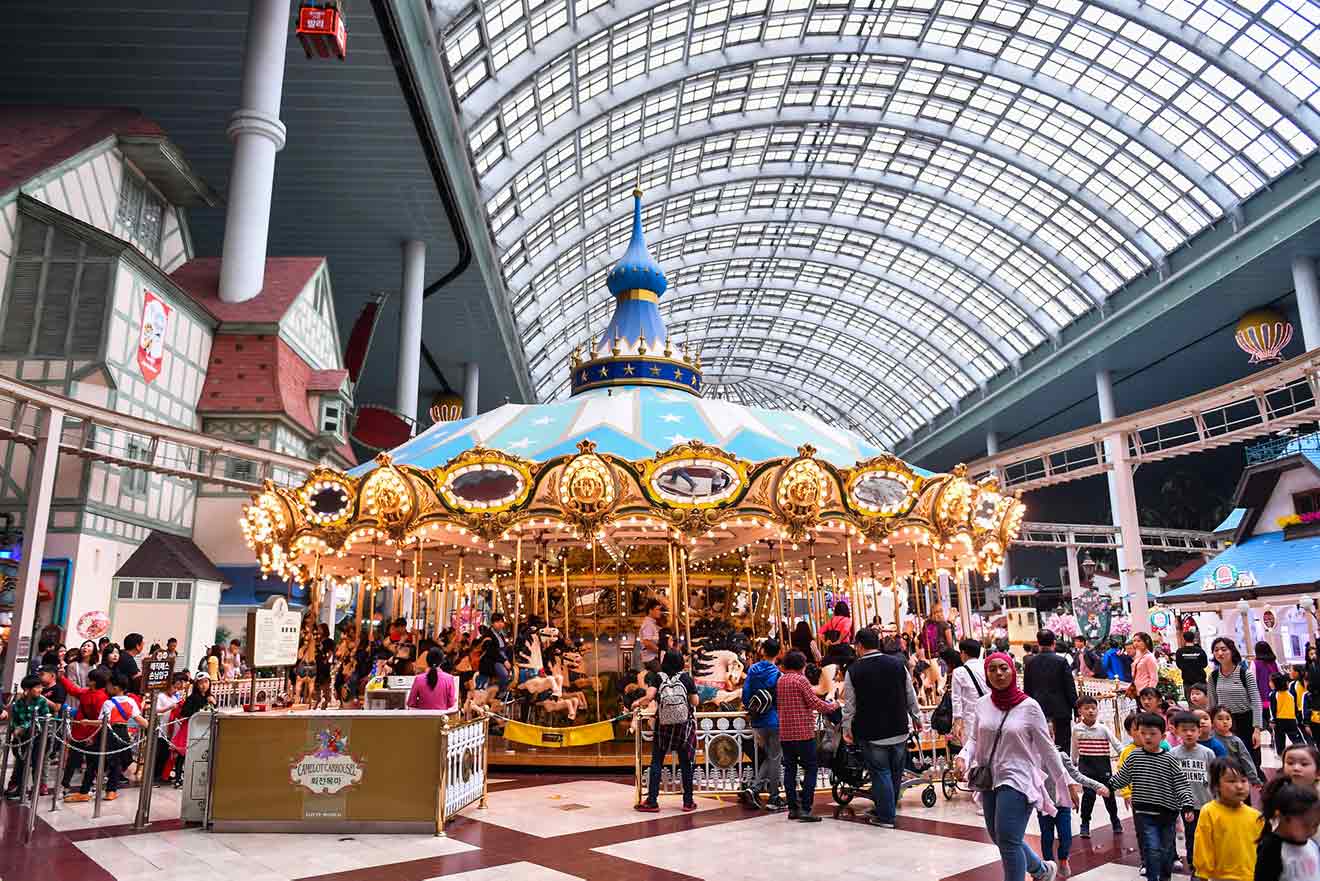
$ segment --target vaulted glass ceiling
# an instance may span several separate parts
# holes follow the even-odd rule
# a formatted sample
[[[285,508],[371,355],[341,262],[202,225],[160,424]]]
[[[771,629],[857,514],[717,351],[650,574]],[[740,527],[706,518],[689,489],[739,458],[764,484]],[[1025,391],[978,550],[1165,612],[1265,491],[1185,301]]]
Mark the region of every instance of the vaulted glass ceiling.
[[[479,0],[444,22],[439,42],[534,388],[543,400],[567,391],[566,356],[606,322],[611,308],[603,277],[626,244],[632,189],[641,178],[648,241],[671,281],[661,306],[672,335],[700,347],[708,394],[747,403],[802,406],[891,446],[1093,310],[1131,279],[1160,269],[1169,254],[1314,151],[1320,138],[1320,7],[1314,0],[1023,2],[800,0],[630,2],[597,0]]]

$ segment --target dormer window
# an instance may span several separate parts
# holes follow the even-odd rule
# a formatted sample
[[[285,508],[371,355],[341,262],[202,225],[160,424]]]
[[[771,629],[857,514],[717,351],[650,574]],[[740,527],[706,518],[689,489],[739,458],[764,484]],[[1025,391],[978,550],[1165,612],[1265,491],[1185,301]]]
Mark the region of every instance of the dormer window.
[[[342,438],[343,434],[344,412],[344,405],[342,401],[336,398],[323,398],[321,408],[320,431],[325,434],[331,434],[338,438]]]
[[[165,203],[141,178],[125,168],[116,218],[122,228],[122,237],[136,244],[143,252],[152,257],[157,257],[159,253]]]
[[[1299,516],[1320,512],[1320,488],[1299,493],[1293,494],[1294,510],[1295,514]]]

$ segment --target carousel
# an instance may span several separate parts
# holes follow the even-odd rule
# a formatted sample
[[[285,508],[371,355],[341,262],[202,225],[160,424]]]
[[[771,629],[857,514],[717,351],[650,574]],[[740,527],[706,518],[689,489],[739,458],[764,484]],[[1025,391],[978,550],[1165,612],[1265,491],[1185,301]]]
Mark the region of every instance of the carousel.
[[[318,470],[297,488],[267,486],[244,510],[241,529],[265,571],[310,585],[312,606],[338,595],[353,606],[355,623],[404,617],[412,629],[433,637],[449,626],[473,627],[494,610],[507,615],[526,663],[528,631],[552,630],[592,657],[596,719],[600,719],[601,670],[617,674],[632,668],[627,653],[647,599],[660,599],[675,643],[699,645],[702,634],[723,629],[761,636],[806,620],[817,634],[838,602],[845,602],[857,627],[872,621],[892,632],[939,603],[969,631],[969,574],[995,571],[1019,529],[1024,506],[992,481],[971,482],[962,467],[937,475],[916,468],[810,413],[758,409],[702,397],[702,358],[668,337],[658,304],[668,284],[643,239],[641,191],[635,191],[631,244],[606,279],[616,310],[602,333],[571,358],[571,397],[538,405],[508,404],[468,419],[438,424],[353,471]]]

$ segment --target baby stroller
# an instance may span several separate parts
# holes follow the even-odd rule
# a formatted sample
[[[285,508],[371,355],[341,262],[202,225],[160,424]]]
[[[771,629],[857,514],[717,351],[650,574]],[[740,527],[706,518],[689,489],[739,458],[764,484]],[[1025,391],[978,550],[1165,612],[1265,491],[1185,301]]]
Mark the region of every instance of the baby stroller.
[[[832,774],[832,796],[835,803],[842,806],[848,805],[859,791],[868,791],[871,785],[871,775],[862,757],[862,750],[859,745],[843,743],[834,753],[829,768]]]

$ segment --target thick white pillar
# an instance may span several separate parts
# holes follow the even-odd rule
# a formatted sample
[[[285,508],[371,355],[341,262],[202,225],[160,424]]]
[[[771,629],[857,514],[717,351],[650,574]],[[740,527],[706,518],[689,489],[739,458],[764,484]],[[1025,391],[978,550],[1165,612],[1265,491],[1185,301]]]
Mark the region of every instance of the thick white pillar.
[[[290,0],[252,0],[246,34],[239,109],[231,116],[227,132],[235,147],[226,196],[227,206],[219,295],[223,302],[241,303],[257,295],[263,288],[276,153],[285,145],[286,129],[279,119],[290,18]]]
[[[462,414],[464,418],[478,415],[479,373],[479,363],[474,361],[464,362],[463,387],[463,410]]]
[[[1117,550],[1121,588],[1128,598],[1133,631],[1146,631],[1149,626],[1147,590],[1132,469],[1127,445],[1122,433],[1114,433],[1104,438],[1106,456],[1112,467],[1108,470],[1107,475],[1113,523],[1120,528],[1120,542]],[[1096,377],[1097,393],[1101,422],[1107,422],[1117,418],[1110,371],[1098,370]]]
[[[1079,565],[1078,548],[1074,543],[1066,545],[1066,551],[1069,583],[1068,597],[1073,599],[1080,595],[1082,588]],[[1067,533],[1069,542],[1073,541],[1075,536],[1071,533]]]
[[[52,409],[47,411],[39,432],[29,469],[23,539],[11,628],[11,641],[0,676],[0,691],[13,692],[27,670],[36,644],[35,623],[44,550],[59,454],[59,441],[64,419],[63,410]]]
[[[1314,257],[1296,256],[1292,262],[1292,272],[1304,345],[1308,351],[1320,348],[1320,279],[1317,274],[1317,267]]]
[[[403,269],[399,341],[396,410],[415,424],[418,417],[418,400],[422,335],[423,296],[426,248],[422,241],[410,240],[403,243]]]

